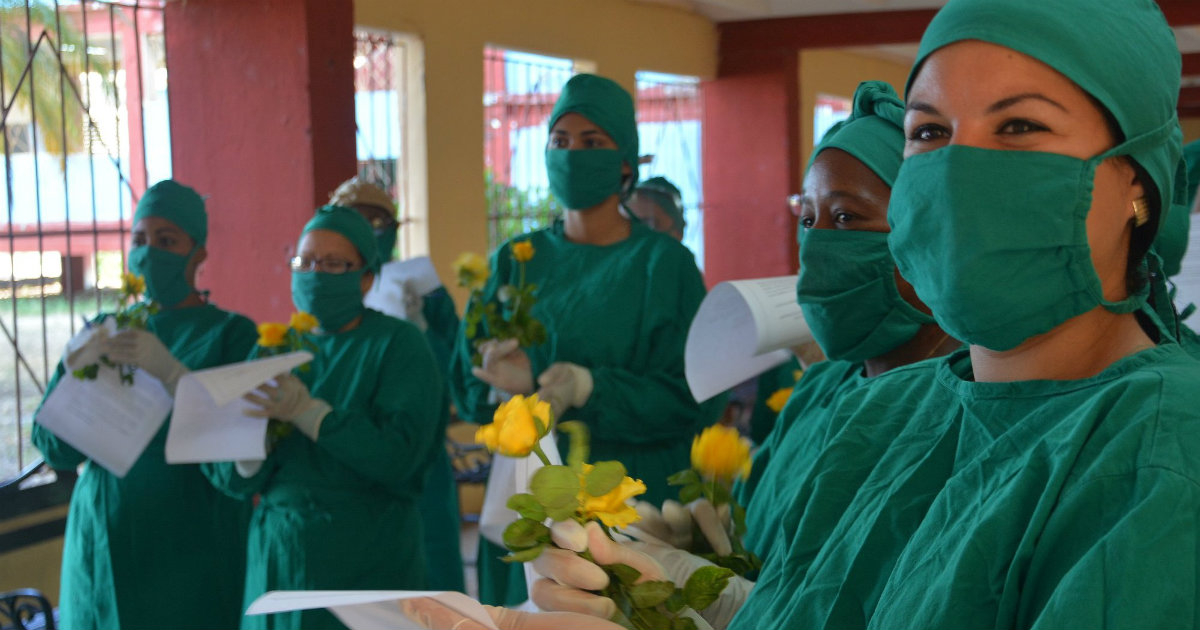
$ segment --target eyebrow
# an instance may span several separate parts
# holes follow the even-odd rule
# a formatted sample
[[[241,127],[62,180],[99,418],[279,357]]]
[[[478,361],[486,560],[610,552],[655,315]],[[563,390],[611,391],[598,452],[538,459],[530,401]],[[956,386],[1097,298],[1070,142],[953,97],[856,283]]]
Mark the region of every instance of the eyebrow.
[[[992,105],[987,109],[987,113],[995,113],[1013,106],[1023,101],[1030,100],[1038,100],[1049,104],[1064,112],[1069,113],[1066,107],[1054,100],[1040,93],[1021,93],[998,101]]]
[[[179,229],[172,226],[164,226],[154,230],[154,234],[157,235],[164,233],[172,234],[179,234],[183,232]]]

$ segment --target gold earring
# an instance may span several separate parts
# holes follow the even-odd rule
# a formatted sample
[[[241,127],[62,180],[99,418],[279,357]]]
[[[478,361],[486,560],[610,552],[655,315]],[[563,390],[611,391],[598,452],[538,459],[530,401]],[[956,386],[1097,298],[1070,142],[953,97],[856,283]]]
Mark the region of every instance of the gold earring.
[[[1132,203],[1133,215],[1133,219],[1135,223],[1135,227],[1139,227],[1149,222],[1150,216],[1149,206],[1146,199],[1143,197],[1134,200]]]

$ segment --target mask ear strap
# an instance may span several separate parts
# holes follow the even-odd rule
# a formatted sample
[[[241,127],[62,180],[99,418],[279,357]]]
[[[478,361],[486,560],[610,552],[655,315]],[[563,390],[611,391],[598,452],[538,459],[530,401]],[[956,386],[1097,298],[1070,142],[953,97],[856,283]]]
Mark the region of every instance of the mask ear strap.
[[[1156,128],[1122,142],[1097,156],[1098,162],[1112,157],[1130,155],[1154,148],[1167,141],[1178,127],[1178,118],[1173,116],[1170,120]]]

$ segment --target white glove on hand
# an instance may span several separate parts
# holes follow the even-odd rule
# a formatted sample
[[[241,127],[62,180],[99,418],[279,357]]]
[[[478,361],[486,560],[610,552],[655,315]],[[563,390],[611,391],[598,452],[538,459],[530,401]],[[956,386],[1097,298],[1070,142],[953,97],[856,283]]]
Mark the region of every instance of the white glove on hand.
[[[566,628],[581,630],[623,630],[621,626],[603,619],[571,613],[555,612],[531,613],[484,605],[484,609],[488,612],[495,626],[501,630],[559,630]],[[430,630],[485,630],[485,626],[434,599],[422,597],[403,600],[400,604],[401,611],[411,620]]]
[[[104,350],[109,337],[108,331],[103,325],[91,325],[80,330],[68,342],[62,357],[62,362],[68,371],[74,371],[99,362],[100,356],[104,354]]]
[[[590,397],[594,388],[594,381],[590,370],[576,364],[567,362],[557,362],[548,367],[537,379],[539,388],[537,393],[540,399],[548,401],[556,418],[568,409],[582,407]]]
[[[673,500],[664,501],[661,511],[648,502],[640,501],[634,505],[641,518],[637,523],[626,528],[627,533],[640,540],[686,550],[692,546],[694,521],[712,549],[719,555],[728,555],[732,553],[732,544],[729,536],[730,516],[728,504],[716,509],[707,498],[700,498],[685,506]]]
[[[472,367],[472,375],[496,389],[501,390],[511,395],[525,395],[534,392],[534,384],[529,356],[520,348],[516,339],[499,340],[491,339],[482,343],[479,348],[482,358],[482,367]]]
[[[267,383],[244,396],[245,400],[259,406],[260,409],[247,411],[247,415],[263,418],[271,418],[292,423],[313,441],[317,440],[321,423],[326,415],[332,411],[331,406],[323,400],[312,397],[303,382],[292,374],[281,374],[275,378],[276,386]]]
[[[696,570],[706,566],[714,566],[709,561],[686,551],[656,544],[636,543],[627,543],[631,549],[641,552],[656,561],[671,581],[681,588]],[[700,612],[701,617],[715,630],[724,630],[748,597],[755,583],[738,576],[734,576],[715,602]]]
[[[189,371],[183,364],[174,358],[162,342],[153,334],[144,330],[123,330],[112,337],[105,343],[104,352],[112,363],[124,365],[135,365],[160,381],[173,396],[179,378]]]
[[[398,282],[402,298],[403,318],[416,326],[421,332],[426,332],[428,328],[428,324],[423,313],[424,300],[422,295],[417,291],[414,280],[410,278]]]

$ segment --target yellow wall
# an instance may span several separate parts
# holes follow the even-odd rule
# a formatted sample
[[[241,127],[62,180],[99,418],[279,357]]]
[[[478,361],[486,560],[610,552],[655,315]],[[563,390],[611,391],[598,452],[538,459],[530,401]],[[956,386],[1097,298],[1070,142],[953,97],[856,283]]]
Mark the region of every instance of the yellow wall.
[[[800,107],[800,130],[801,170],[806,166],[814,144],[813,127],[816,100],[818,93],[850,99],[859,83],[866,80],[882,80],[888,82],[899,92],[903,90],[911,64],[856,52],[834,49],[816,49],[802,51],[799,57]]]
[[[55,607],[59,605],[59,584],[63,545],[63,538],[59,537],[14,550],[0,555],[0,592],[22,588],[35,588],[41,591]],[[68,506],[62,505],[0,522],[0,533],[7,533],[34,526],[67,516]]]
[[[620,0],[371,0],[355,0],[356,22],[359,26],[416,34],[423,42],[425,58],[427,156],[430,256],[448,288],[454,286],[450,264],[461,251],[486,252],[487,244],[483,176],[483,50],[486,44],[592,62],[596,73],[610,77],[632,91],[636,70],[649,70],[708,78],[716,75],[717,37],[714,25],[702,16],[677,8]]]
[[[1184,136],[1184,142],[1187,143],[1200,139],[1200,118],[1184,118],[1180,120]]]

